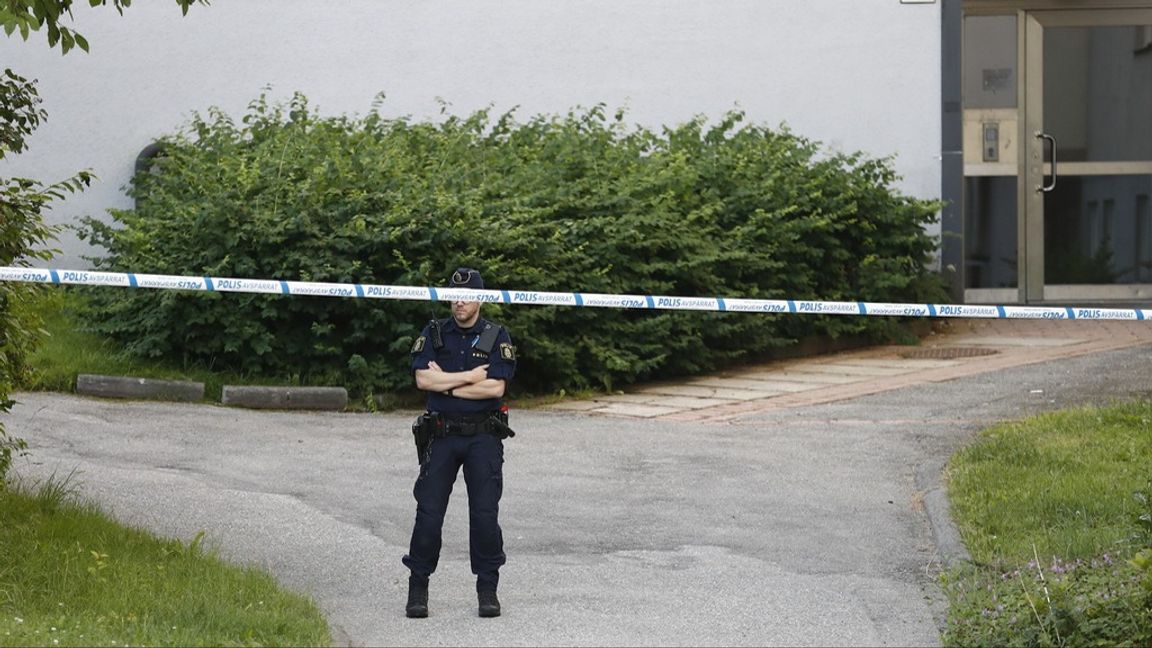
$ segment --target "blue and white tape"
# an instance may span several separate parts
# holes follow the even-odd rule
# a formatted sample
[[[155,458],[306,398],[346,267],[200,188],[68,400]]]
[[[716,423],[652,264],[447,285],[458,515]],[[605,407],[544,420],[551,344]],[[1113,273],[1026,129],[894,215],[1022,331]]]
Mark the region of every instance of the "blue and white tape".
[[[1152,309],[1047,307],[819,301],[754,299],[721,297],[697,297],[499,290],[484,290],[367,284],[358,284],[186,276],[14,267],[0,267],[0,281],[218,292],[260,293],[282,295],[430,301],[449,301],[458,300],[513,304],[612,308],[796,314],[1023,319],[1152,320]]]

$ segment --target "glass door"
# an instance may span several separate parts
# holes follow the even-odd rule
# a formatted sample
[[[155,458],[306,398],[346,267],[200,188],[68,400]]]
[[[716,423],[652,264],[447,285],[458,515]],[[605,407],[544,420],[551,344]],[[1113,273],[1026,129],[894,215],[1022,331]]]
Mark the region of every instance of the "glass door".
[[[1013,303],[1019,300],[1018,290],[1021,262],[1019,184],[1021,152],[1018,144],[1022,98],[1020,87],[1020,18],[1016,10],[1005,10],[998,14],[965,16],[962,25],[963,164],[964,173],[963,204],[965,301],[969,303]]]
[[[1018,132],[1024,150],[1017,196],[1023,217],[1020,233],[1019,301],[1026,302],[1068,302],[1147,301],[1152,299],[1152,42],[1152,9],[1034,11],[1023,13],[1023,127]]]

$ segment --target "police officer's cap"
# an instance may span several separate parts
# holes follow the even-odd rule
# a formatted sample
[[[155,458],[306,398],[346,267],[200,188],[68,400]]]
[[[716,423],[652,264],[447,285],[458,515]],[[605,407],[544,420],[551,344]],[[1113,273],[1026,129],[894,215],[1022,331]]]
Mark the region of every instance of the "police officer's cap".
[[[465,267],[459,267],[451,276],[449,283],[449,288],[467,288],[479,290],[484,289],[484,283],[482,278],[480,272],[474,269]]]

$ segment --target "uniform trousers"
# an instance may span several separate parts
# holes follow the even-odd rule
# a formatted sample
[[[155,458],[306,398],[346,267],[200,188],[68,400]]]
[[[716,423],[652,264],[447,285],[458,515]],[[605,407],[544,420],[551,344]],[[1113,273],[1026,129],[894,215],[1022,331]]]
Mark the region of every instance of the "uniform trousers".
[[[469,546],[472,572],[477,576],[476,591],[496,591],[498,583],[498,570],[506,562],[501,529],[498,522],[499,501],[502,494],[503,441],[498,437],[485,432],[469,436],[447,436],[431,440],[428,458],[422,467],[413,491],[417,504],[417,512],[408,554],[403,558],[403,562],[417,579],[426,579],[435,572],[441,551],[443,522],[451,493],[459,471],[462,466],[468,496],[469,518]]]

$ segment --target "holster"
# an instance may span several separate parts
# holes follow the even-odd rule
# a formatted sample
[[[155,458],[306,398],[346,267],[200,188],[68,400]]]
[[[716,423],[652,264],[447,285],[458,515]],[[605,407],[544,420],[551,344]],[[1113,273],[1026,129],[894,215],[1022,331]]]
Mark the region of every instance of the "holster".
[[[430,413],[424,413],[417,417],[412,426],[413,437],[417,453],[418,463],[422,466],[427,460],[432,439],[437,435],[437,425],[442,422],[438,417]]]
[[[508,413],[503,410],[499,410],[492,413],[489,419],[489,423],[492,433],[498,436],[502,439],[514,437],[516,433],[508,426]]]

